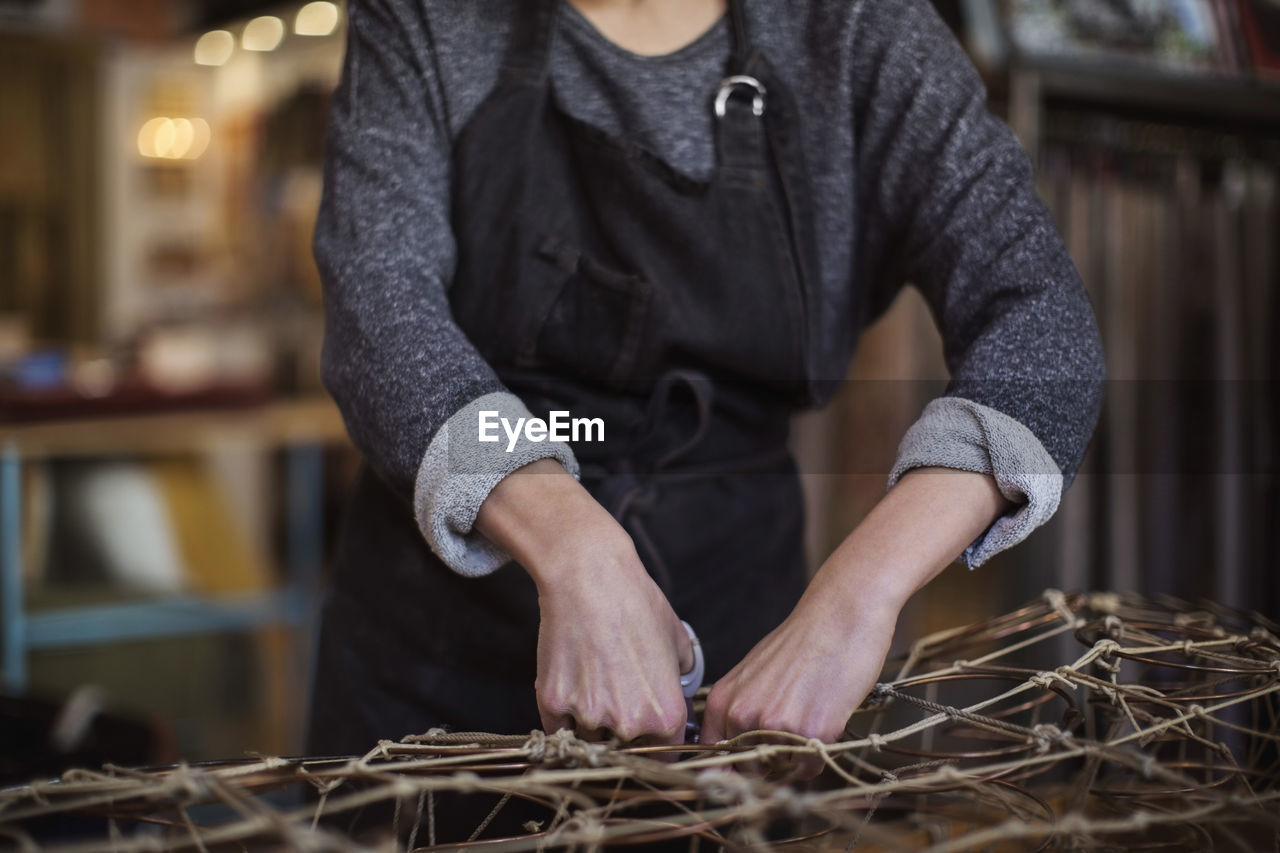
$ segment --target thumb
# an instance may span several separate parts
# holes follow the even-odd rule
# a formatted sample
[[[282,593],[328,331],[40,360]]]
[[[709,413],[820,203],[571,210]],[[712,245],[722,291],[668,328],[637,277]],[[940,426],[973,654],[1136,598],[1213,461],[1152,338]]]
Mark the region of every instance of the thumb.
[[[704,744],[713,744],[724,740],[726,732],[725,716],[724,711],[725,704],[720,697],[723,691],[719,690],[719,683],[717,683],[707,701],[701,731],[700,742]]]

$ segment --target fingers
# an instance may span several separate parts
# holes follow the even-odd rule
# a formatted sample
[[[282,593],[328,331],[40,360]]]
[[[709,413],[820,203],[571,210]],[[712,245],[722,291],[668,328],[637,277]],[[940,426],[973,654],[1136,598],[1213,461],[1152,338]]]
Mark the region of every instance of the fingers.
[[[588,706],[577,707],[572,701],[560,696],[548,694],[538,696],[539,713],[546,733],[552,734],[562,729],[570,731],[583,740],[595,742],[604,742],[612,739],[614,726],[607,717]]]
[[[683,743],[686,718],[686,706],[678,691],[668,689],[662,692],[666,694],[660,697],[634,697],[631,702],[623,705],[623,710],[604,722],[601,727],[623,744],[646,745],[674,745]]]
[[[605,725],[596,725],[584,723],[578,725],[575,730],[575,734],[581,739],[586,741],[598,743],[605,743],[614,740],[613,732],[610,727]]]
[[[736,739],[761,729],[760,714],[749,700],[738,690],[735,682],[722,680],[714,687],[708,697],[707,708],[707,718],[715,717],[714,740],[705,736],[706,726],[704,722],[704,744]],[[744,760],[734,765],[739,772],[752,776],[765,776],[769,769],[758,760]],[[768,736],[761,738],[746,738],[749,743],[768,742]]]
[[[544,713],[540,713],[544,731],[548,734],[553,734],[561,730],[569,731],[582,740],[592,742],[609,742],[615,737],[611,726],[598,722],[580,721],[571,713]]]
[[[656,713],[645,721],[642,737],[649,742],[661,745],[679,745],[684,743],[687,718],[687,708],[681,694],[677,701],[668,701],[664,708],[656,709]]]
[[[562,729],[574,730],[574,724],[572,716],[566,711],[554,709],[547,706],[539,699],[539,714],[543,729],[548,734],[553,734]]]
[[[705,744],[717,743],[725,739],[725,729],[723,709],[722,705],[713,705],[712,700],[714,689],[708,698],[705,708],[701,731],[701,742]]]
[[[715,684],[707,697],[703,720],[701,742],[707,744],[718,743],[734,735],[729,734],[729,722],[727,716],[731,702],[731,685],[727,678]]]
[[[786,781],[806,781],[817,777],[825,767],[825,763],[820,756],[806,756],[792,762],[791,767],[785,774]]]
[[[703,725],[703,743],[714,743],[737,739],[737,745],[773,744],[784,746],[804,746],[803,741],[818,740],[825,744],[838,741],[843,731],[843,725],[830,724],[820,716],[795,707],[787,707],[785,701],[771,693],[765,695],[738,686],[731,674],[715,685],[708,697]],[[773,750],[767,760],[745,760],[736,765],[741,773],[767,775],[787,781],[811,780],[822,772],[826,764],[820,755],[809,755],[798,750],[794,753]],[[780,737],[769,732],[783,732],[790,737]]]
[[[545,731],[550,734],[563,728],[571,731],[584,740],[599,742],[615,740],[623,744],[650,745],[678,745],[684,742],[686,707],[682,696],[676,691],[667,691],[672,694],[660,700],[644,701],[644,697],[627,697],[620,702],[608,706],[622,708],[621,712],[605,712],[593,706],[577,706],[573,701],[539,696],[539,713]]]
[[[740,739],[735,746],[758,742],[777,745],[743,757],[739,766],[745,769],[751,757],[774,764],[774,759],[786,760],[770,769],[794,778],[810,778],[827,765],[811,740],[827,744],[839,741],[850,716],[878,678],[892,633],[880,622],[860,626],[856,643],[846,637],[834,639],[827,610],[798,610],[756,645],[731,672],[714,685],[707,699],[703,743],[722,742],[756,730],[764,734]],[[849,650],[860,645],[870,647],[870,653],[852,655]],[[786,733],[772,736],[768,732]]]

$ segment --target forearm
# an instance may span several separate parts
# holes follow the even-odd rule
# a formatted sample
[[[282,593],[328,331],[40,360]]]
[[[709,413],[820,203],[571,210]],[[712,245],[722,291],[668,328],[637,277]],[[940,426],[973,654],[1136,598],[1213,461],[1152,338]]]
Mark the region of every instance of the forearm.
[[[578,559],[585,550],[594,560],[600,573],[605,573],[618,554],[634,550],[629,537],[613,518],[558,461],[543,459],[517,469],[498,483],[481,505],[475,521],[475,529],[505,551],[530,574],[541,589],[571,579],[567,576],[578,566],[591,562]]]
[[[828,608],[843,614],[866,614],[870,608],[896,614],[908,598],[937,575],[1011,506],[991,476],[946,468],[916,468],[904,475],[822,565],[806,592],[804,606]]]

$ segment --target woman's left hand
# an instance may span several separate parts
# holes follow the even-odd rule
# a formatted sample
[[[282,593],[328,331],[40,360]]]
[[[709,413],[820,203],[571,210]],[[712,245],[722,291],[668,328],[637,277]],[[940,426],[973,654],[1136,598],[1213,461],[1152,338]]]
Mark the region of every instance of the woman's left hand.
[[[789,617],[757,645],[709,694],[702,731],[702,742],[712,743],[754,730],[779,730],[832,743],[840,738],[851,714],[875,685],[888,652],[899,612],[911,595],[944,568],[997,517],[1012,506],[990,476],[948,469],[922,468],[908,472],[828,558]]]
[[[854,611],[844,608],[838,598],[811,587],[788,618],[755,646],[737,666],[715,684],[707,699],[701,742],[712,743],[755,730],[785,731],[829,743],[839,740],[850,717],[878,680],[893,634],[899,607],[889,604],[878,606],[865,601]]]

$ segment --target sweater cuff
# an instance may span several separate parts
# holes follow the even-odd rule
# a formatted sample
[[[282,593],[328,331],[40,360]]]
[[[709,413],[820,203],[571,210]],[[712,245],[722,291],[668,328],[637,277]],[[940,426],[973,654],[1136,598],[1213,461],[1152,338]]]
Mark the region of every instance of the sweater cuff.
[[[891,489],[906,472],[916,467],[944,467],[992,475],[1003,495],[1019,506],[999,518],[959,556],[973,570],[998,553],[1017,544],[1053,515],[1060,501],[1064,480],[1058,465],[1031,430],[1017,420],[997,410],[963,398],[945,397],[931,401],[902,439],[888,485]]]
[[[433,436],[418,470],[414,492],[415,516],[421,533],[441,560],[458,574],[471,577],[487,576],[512,558],[472,528],[481,505],[498,482],[518,468],[543,458],[556,458],[575,478],[579,476],[578,462],[567,443],[548,440],[533,442],[521,431],[513,442],[500,425],[491,431],[498,440],[480,441],[480,412],[497,412],[496,417],[487,418],[491,424],[501,424],[500,418],[513,425],[533,415],[516,395],[503,391],[483,395],[455,412]]]

